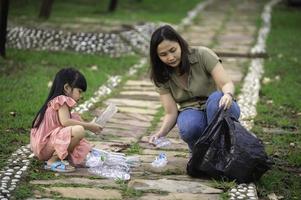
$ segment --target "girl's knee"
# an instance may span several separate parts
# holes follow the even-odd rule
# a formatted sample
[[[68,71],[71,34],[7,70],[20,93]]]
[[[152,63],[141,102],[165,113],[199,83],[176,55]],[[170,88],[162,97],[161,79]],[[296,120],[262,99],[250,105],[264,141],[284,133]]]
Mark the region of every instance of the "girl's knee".
[[[76,126],[72,126],[72,136],[80,139],[83,138],[84,138],[85,134],[85,130],[83,126],[79,125],[74,125]]]

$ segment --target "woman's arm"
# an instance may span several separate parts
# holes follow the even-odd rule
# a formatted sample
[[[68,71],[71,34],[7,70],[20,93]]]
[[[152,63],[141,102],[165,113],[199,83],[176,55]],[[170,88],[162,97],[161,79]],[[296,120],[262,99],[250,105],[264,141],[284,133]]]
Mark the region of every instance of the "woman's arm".
[[[218,62],[211,72],[211,74],[219,90],[221,90],[224,94],[219,103],[219,107],[224,106],[225,109],[229,109],[232,103],[233,99],[234,90],[235,90],[233,82],[227,74],[222,65],[220,62]]]
[[[175,101],[170,93],[165,94],[161,95],[160,96],[160,100],[165,112],[165,114],[162,125],[159,131],[150,137],[149,142],[153,144],[154,140],[160,137],[166,136],[169,132],[174,126],[175,125],[178,114],[178,111],[177,106]]]
[[[70,113],[69,109],[65,103],[64,105],[59,108],[58,112],[59,120],[62,126],[66,127],[69,126],[80,125],[84,127],[86,129],[91,131],[95,133],[99,133],[102,129],[102,127],[96,123],[92,122],[88,122],[80,121],[70,118]]]

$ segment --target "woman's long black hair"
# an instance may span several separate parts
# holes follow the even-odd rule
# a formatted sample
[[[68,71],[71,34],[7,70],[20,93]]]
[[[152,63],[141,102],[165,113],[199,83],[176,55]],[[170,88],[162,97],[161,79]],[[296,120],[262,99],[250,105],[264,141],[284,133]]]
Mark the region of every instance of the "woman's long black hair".
[[[48,102],[56,97],[61,95],[65,95],[64,90],[64,85],[68,83],[71,88],[78,88],[84,90],[82,91],[86,91],[87,87],[87,85],[85,77],[77,70],[73,68],[64,68],[59,71],[56,75],[54,79],[53,83],[48,96],[46,100],[41,108],[36,115],[32,123],[32,128],[34,128],[39,127],[44,117],[47,107]]]
[[[189,48],[187,43],[172,27],[168,25],[164,25],[153,32],[151,39],[150,46],[150,55],[151,69],[150,76],[151,80],[155,83],[156,86],[163,84],[169,80],[170,76],[170,74],[174,68],[170,67],[161,61],[158,55],[157,50],[158,45],[164,40],[175,41],[173,42],[178,42],[181,48],[181,60],[180,64],[179,69],[180,74],[188,73],[190,69],[190,66],[188,58]]]

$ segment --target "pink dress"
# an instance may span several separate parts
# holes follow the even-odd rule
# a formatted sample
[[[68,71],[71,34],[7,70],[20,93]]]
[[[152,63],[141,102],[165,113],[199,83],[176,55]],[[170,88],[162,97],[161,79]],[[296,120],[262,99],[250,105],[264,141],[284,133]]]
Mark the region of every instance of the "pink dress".
[[[61,95],[49,101],[48,106],[45,113],[44,118],[38,128],[31,128],[30,142],[31,148],[35,155],[41,160],[49,160],[55,151],[60,159],[65,159],[68,154],[67,150],[71,140],[71,127],[65,127],[61,125],[59,120],[58,111],[61,106],[65,104],[70,108],[75,107],[76,103],[72,98],[62,95]],[[92,148],[86,139],[82,139],[78,145],[74,148],[73,152],[69,155],[68,159],[75,165],[82,164],[86,156]],[[81,119],[79,115],[75,113],[71,113],[71,118],[81,121]]]

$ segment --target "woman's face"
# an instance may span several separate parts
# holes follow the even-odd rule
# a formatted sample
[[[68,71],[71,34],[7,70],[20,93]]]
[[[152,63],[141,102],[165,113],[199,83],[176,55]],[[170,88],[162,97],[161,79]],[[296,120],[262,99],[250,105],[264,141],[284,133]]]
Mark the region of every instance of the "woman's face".
[[[157,53],[161,61],[167,65],[171,67],[178,67],[181,61],[181,48],[178,42],[168,40],[164,40],[158,45],[157,49]]]

